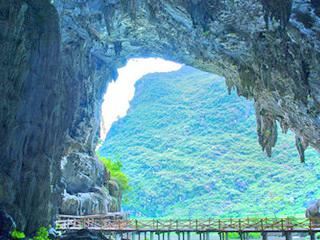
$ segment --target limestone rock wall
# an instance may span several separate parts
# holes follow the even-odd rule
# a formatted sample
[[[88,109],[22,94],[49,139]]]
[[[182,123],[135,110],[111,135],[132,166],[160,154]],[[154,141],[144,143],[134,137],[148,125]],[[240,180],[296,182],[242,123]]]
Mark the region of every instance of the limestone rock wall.
[[[100,117],[100,110],[103,96],[105,92],[108,80],[111,80],[116,68],[112,57],[107,59],[105,54],[109,46],[101,40],[106,33],[106,25],[103,16],[98,11],[101,4],[91,1],[87,3],[77,1],[75,2],[66,0],[64,1],[56,1],[55,5],[59,13],[60,18],[62,42],[62,76],[68,83],[67,89],[68,95],[72,100],[71,104],[71,108],[75,109],[75,113],[72,117],[72,123],[67,132],[66,138],[64,155],[62,159],[62,182],[64,187],[64,191],[60,213],[76,215],[101,214],[111,211],[120,211],[121,194],[109,194],[109,183],[110,177],[95,155],[95,149],[99,135]]]
[[[61,206],[59,210],[59,214],[72,215],[87,215],[104,214],[104,213],[120,211],[121,205],[121,192],[113,192],[113,181],[110,180],[110,175],[96,158],[84,153],[74,153],[69,154],[62,159],[62,182],[65,187]]]
[[[48,225],[55,213],[56,208],[52,205],[57,205],[59,201],[60,183],[60,170],[59,158],[61,158],[63,138],[70,119],[66,111],[66,104],[65,81],[60,76],[60,36],[58,16],[56,9],[45,0],[24,1],[18,0],[0,1],[0,95],[0,207],[16,221],[18,227],[32,231],[39,225]]]

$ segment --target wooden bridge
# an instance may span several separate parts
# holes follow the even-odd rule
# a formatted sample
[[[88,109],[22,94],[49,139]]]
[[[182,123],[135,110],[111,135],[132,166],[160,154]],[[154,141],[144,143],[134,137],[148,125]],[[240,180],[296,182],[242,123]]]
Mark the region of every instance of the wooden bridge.
[[[261,233],[262,238],[265,240],[268,233],[282,233],[286,240],[292,239],[292,233],[305,233],[310,235],[311,240],[315,240],[315,233],[320,232],[320,223],[313,219],[301,218],[264,218],[258,219],[254,218],[238,219],[215,219],[193,220],[146,220],[124,219],[110,219],[110,216],[106,215],[80,216],[76,216],[60,215],[56,222],[57,228],[63,231],[81,230],[86,229],[100,231],[118,236],[118,239],[130,239],[135,240],[136,236],[140,240],[141,236],[145,239],[154,240],[154,234],[161,240],[170,239],[170,233],[176,233],[178,240],[190,240],[190,233],[195,233],[199,235],[200,240],[210,240],[209,233],[218,233],[221,240],[228,240],[228,233],[239,233],[241,239],[247,239],[248,233]]]

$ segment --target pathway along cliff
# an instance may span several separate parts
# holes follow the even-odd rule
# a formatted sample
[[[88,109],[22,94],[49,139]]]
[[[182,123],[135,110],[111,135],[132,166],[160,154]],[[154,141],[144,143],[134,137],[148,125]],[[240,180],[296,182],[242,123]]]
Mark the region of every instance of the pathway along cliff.
[[[209,240],[212,233],[218,233],[221,240],[228,238],[228,234],[233,233],[238,233],[241,239],[247,239],[249,233],[260,233],[264,240],[266,240],[268,233],[280,233],[284,235],[286,240],[292,240],[292,233],[304,233],[304,237],[309,233],[311,240],[315,240],[315,234],[320,232],[320,228],[319,219],[275,218],[257,218],[235,219],[221,219],[169,220],[157,220],[159,219],[146,220],[124,219],[112,220],[107,216],[100,215],[90,216],[71,216],[61,215],[57,222],[59,229],[67,233],[77,230],[83,230],[103,232],[111,238],[118,239],[134,239],[137,237],[145,240],[149,239],[154,240],[154,233],[158,239],[164,239],[165,237],[170,240],[170,233],[178,235],[178,239],[191,239],[191,233],[195,233],[199,235],[200,240],[202,239]]]
[[[255,101],[258,128],[259,142],[269,156],[277,138],[277,121],[284,132],[290,128],[296,135],[296,146],[304,162],[304,151],[309,145],[319,150],[320,142],[319,104],[320,100],[319,65],[320,53],[319,30],[320,3],[316,0],[272,0],[268,1],[200,0],[173,1],[165,0],[132,0],[128,1],[106,0],[9,0],[1,0],[0,5],[0,80],[0,199],[2,224],[0,234],[5,235],[13,228],[13,222],[22,230],[31,233],[40,226],[52,224],[61,204],[61,193],[66,192],[79,202],[78,196],[84,193],[96,200],[108,192],[109,182],[108,175],[94,158],[94,151],[98,138],[101,102],[108,81],[116,78],[118,69],[129,57],[158,56],[184,63],[209,72],[213,72],[226,77],[229,91],[236,90],[239,94]],[[82,193],[78,187],[71,186],[68,177],[61,180],[61,159],[72,164],[90,162],[79,169],[78,176],[86,180]],[[111,200],[94,211],[113,211]],[[103,181],[95,176],[97,172],[105,176]]]

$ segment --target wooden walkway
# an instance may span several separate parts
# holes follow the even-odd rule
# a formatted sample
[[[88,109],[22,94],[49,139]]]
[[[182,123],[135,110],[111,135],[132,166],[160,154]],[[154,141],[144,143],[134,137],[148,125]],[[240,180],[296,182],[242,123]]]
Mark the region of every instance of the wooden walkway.
[[[108,232],[113,232],[119,234],[127,234],[128,238],[126,239],[134,239],[134,235],[129,237],[128,233],[133,233],[138,234],[140,240],[140,233],[144,233],[145,237],[148,232],[150,235],[147,239],[153,240],[153,233],[159,234],[164,233],[170,234],[172,232],[178,233],[180,240],[180,233],[183,233],[182,240],[185,240],[185,232],[186,234],[186,240],[188,239],[188,233],[199,233],[201,240],[207,240],[206,233],[219,233],[221,239],[226,239],[226,233],[236,232],[240,234],[240,236],[245,233],[262,233],[262,237],[266,233],[282,233],[286,236],[286,240],[291,239],[291,233],[306,233],[310,234],[312,240],[315,239],[315,233],[320,232],[320,223],[312,219],[302,218],[269,218],[257,219],[253,218],[239,219],[215,219],[193,220],[147,220],[123,219],[113,220],[107,215],[81,216],[76,216],[60,215],[56,222],[57,228],[64,231],[85,229]],[[201,233],[205,233],[202,237]]]
[[[121,219],[117,220],[112,220],[106,215],[78,216],[60,215],[56,223],[60,229],[67,230],[75,230],[86,229],[108,231],[147,231],[160,232],[164,231],[166,232],[170,231],[174,232],[181,231],[187,231],[196,232],[200,231],[221,232],[240,232],[238,231],[247,232],[297,232],[307,232],[311,231],[320,232],[320,222],[318,223],[312,219],[302,218],[272,218],[256,219],[252,218],[240,219],[216,219],[194,220],[136,220],[132,219],[126,220]]]

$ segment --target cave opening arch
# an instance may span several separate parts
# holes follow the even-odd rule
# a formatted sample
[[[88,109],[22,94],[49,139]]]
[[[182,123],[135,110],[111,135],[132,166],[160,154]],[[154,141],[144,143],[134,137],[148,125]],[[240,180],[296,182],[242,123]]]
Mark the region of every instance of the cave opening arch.
[[[153,218],[162,217],[177,217],[192,218],[201,213],[209,217],[215,216],[238,217],[258,216],[263,215],[268,217],[271,213],[293,214],[292,210],[303,212],[306,204],[314,193],[313,187],[306,183],[304,191],[309,187],[308,194],[297,195],[301,189],[289,190],[296,184],[290,185],[281,181],[280,175],[286,176],[298,185],[301,179],[308,179],[308,176],[298,176],[305,173],[318,159],[316,154],[308,152],[309,160],[304,166],[298,162],[298,156],[293,155],[294,151],[294,141],[292,134],[284,138],[284,134],[279,134],[278,144],[271,158],[267,160],[256,142],[256,127],[254,114],[253,103],[244,104],[234,92],[229,97],[223,82],[213,85],[218,80],[212,75],[186,67],[178,73],[166,74],[156,74],[145,77],[137,82],[138,96],[133,102],[133,106],[127,117],[122,115],[123,119],[119,121],[99,151],[100,156],[122,161],[124,171],[132,182],[132,193],[126,193],[127,200],[125,204],[125,210],[132,211],[133,216]],[[203,138],[191,134],[195,131],[203,133],[200,129],[192,129],[186,136],[184,130],[191,127],[188,117],[180,119],[176,114],[187,114],[180,107],[194,108],[193,119],[201,119],[200,115],[209,112],[200,96],[204,96],[212,104],[210,113],[205,120],[199,121],[197,125],[205,124],[213,137],[205,138],[208,145],[203,144]],[[200,206],[187,205],[190,211],[184,211],[178,203],[190,204],[196,198],[190,188],[202,195],[207,208],[204,212]],[[189,102],[190,106],[179,98],[175,99],[173,92],[178,90],[182,99],[191,99],[198,101],[197,108]],[[229,189],[234,189],[233,194],[226,190],[218,195],[207,193],[208,189],[215,189],[214,192],[220,193],[218,188],[227,189],[222,186],[228,182]],[[181,132],[177,130],[174,135],[164,127],[159,129],[153,126],[170,126],[171,131],[175,129],[179,118]],[[238,205],[232,197],[237,196],[237,200],[255,207],[244,212],[245,207]],[[266,188],[253,192],[252,178],[258,186],[266,184]],[[277,201],[283,203],[287,201],[289,206],[296,206],[291,209],[277,205],[269,206]],[[233,121],[238,127],[227,127],[223,122]],[[172,102],[172,97],[179,107],[174,114],[169,110],[176,106]],[[265,184],[265,180],[273,182],[272,186],[278,186],[268,192],[269,183]],[[232,104],[228,105],[228,99],[233,99],[234,104],[238,104],[238,108],[234,109]],[[239,131],[246,136],[246,140],[237,139]],[[160,185],[154,187],[155,176],[158,176]],[[205,194],[210,195],[210,199],[219,199],[223,196],[221,200],[210,202]],[[222,120],[219,111],[230,117]],[[217,180],[216,171],[225,173]],[[220,100],[213,101],[212,96],[218,94]],[[207,183],[203,185],[194,180],[198,178]],[[200,84],[210,84],[203,89],[199,89]],[[282,184],[286,185],[287,193],[281,190]],[[196,82],[191,82],[189,74],[196,74],[192,77]],[[211,79],[204,82],[202,74]],[[248,119],[247,112],[249,108],[252,117]],[[245,201],[243,195],[253,196]],[[195,89],[188,95],[191,85]],[[169,178],[175,174],[176,182]],[[192,170],[186,163],[193,163]],[[224,170],[220,167],[219,162],[223,162]],[[225,140],[233,136],[233,142]],[[210,142],[215,150],[211,153]],[[225,129],[224,133],[214,128]],[[234,194],[238,191],[247,193],[243,194]],[[237,109],[243,113],[237,116]],[[237,171],[233,172],[234,166],[237,166]],[[209,124],[213,120],[215,127]],[[221,141],[227,142],[221,147]],[[172,93],[167,87],[172,86]],[[164,107],[164,103],[168,103],[168,107]],[[155,119],[163,119],[161,123]],[[242,159],[247,166],[241,164]],[[177,82],[186,81],[181,85]],[[111,104],[110,99],[104,99]],[[224,100],[226,105],[220,105]],[[244,174],[249,169],[250,174]],[[176,215],[169,216],[170,212]],[[204,166],[196,168],[199,164]],[[263,192],[261,198],[257,197]],[[173,202],[168,199],[175,198]],[[247,143],[245,148],[242,143]],[[290,169],[284,167],[290,165]],[[201,153],[196,149],[201,149]],[[188,159],[185,163],[183,159]],[[152,98],[155,94],[156,99]],[[211,176],[206,178],[202,176]]]

